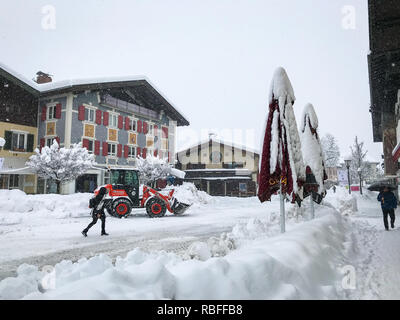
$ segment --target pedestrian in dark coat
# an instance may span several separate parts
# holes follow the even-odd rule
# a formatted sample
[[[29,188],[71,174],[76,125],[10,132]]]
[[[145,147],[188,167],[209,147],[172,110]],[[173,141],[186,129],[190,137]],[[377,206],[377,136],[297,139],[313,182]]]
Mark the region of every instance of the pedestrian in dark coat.
[[[107,192],[106,188],[102,187],[99,191],[99,192],[93,200],[93,204],[92,215],[93,220],[82,232],[82,234],[86,237],[87,237],[87,233],[92,226],[96,224],[98,219],[101,219],[101,235],[104,236],[108,236],[108,235],[105,230],[105,222],[106,218],[104,210],[104,198]]]
[[[389,216],[390,216],[391,222],[391,226],[394,230],[395,226],[394,227],[395,219],[395,210],[397,207],[397,200],[393,192],[390,191],[388,187],[384,187],[383,191],[380,192],[377,198],[378,201],[381,202],[381,206],[383,213],[383,217],[385,229],[388,231],[389,230],[388,217]]]

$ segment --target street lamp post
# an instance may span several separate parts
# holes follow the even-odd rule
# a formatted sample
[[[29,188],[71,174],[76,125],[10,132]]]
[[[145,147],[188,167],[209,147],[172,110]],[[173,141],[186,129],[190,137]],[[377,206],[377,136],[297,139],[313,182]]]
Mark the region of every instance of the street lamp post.
[[[359,176],[360,189],[360,193],[361,195],[363,194],[362,189],[362,169],[360,168],[359,167],[357,171]]]
[[[352,161],[351,157],[347,157],[344,161],[345,161],[346,169],[347,167],[348,178],[349,194],[351,194],[351,188],[350,173],[350,169],[351,161]]]

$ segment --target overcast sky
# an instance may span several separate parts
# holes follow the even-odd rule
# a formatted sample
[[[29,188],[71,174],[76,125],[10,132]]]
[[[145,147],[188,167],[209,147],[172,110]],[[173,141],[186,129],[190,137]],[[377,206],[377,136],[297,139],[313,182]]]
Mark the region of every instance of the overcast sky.
[[[253,147],[258,147],[264,120],[266,115],[269,86],[274,69],[283,65],[291,79],[297,100],[294,106],[298,124],[304,105],[309,102],[314,104],[320,123],[320,136],[330,132],[337,138],[343,156],[347,154],[356,134],[366,144],[370,158],[380,160],[382,145],[373,143],[371,123],[367,57],[369,50],[367,0],[203,0],[199,1],[167,0],[60,0],[56,1],[26,0],[1,0],[0,5],[0,61],[31,80],[39,69],[54,75],[54,81],[102,76],[146,75],[191,122],[190,128],[179,129],[178,146],[187,145],[194,129],[200,139],[201,130],[243,130],[242,141]],[[48,15],[48,5],[55,9],[55,25]],[[355,20],[352,19],[352,7],[355,13]]]

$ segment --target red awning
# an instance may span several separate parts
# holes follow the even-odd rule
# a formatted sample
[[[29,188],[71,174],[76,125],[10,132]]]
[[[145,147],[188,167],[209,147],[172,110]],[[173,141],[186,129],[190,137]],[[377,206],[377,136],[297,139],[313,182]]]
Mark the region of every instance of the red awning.
[[[393,161],[395,161],[395,162],[399,160],[400,156],[400,144],[399,142],[392,152]]]

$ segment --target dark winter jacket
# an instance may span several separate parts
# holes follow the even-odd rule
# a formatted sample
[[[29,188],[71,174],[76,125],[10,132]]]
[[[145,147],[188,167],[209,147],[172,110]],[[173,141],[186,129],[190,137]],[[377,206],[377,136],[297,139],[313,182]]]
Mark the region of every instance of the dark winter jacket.
[[[100,214],[104,215],[104,205],[102,206],[102,201],[105,196],[106,192],[107,194],[107,189],[103,187],[99,190],[99,192],[94,198],[93,205],[94,205],[92,213],[95,214]],[[103,203],[104,204],[104,201]]]
[[[382,209],[396,209],[397,207],[397,200],[393,192],[389,191],[387,192],[382,192],[378,195],[377,200],[382,203],[381,204]]]

